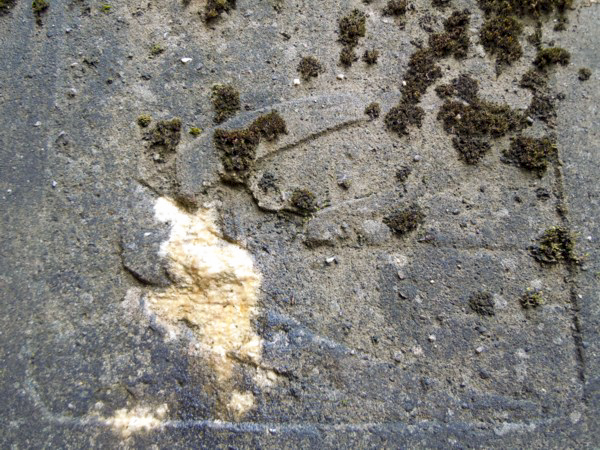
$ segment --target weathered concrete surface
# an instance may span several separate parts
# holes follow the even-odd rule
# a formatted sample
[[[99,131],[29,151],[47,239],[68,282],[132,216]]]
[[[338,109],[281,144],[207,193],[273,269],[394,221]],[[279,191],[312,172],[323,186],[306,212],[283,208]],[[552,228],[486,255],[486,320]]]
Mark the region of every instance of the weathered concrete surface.
[[[571,65],[552,71],[551,85],[566,98],[558,103],[556,132],[561,160],[541,178],[499,161],[508,139],[499,139],[477,167],[462,163],[436,117],[442,102],[430,87],[420,103],[426,113],[422,127],[401,138],[386,131],[382,121],[356,117],[370,101],[379,101],[385,114],[397,101],[413,42],[428,40],[425,23],[438,30],[452,9],[435,10],[428,1],[415,1],[404,26],[380,13],[385,2],[284,2],[279,13],[267,1],[239,0],[237,10],[208,28],[196,13],[204,2],[139,5],[124,1],[105,12],[94,2],[56,0],[37,26],[28,1],[19,1],[0,21],[2,76],[0,80],[0,258],[0,410],[2,447],[220,447],[403,447],[594,448],[600,439],[600,306],[598,295],[600,264],[598,116],[600,68],[597,39],[600,6],[578,2],[565,32],[553,32],[551,22],[544,23],[544,46],[553,41],[572,52]],[[154,205],[159,195],[176,195],[216,209],[224,238],[250,252],[262,277],[259,311],[252,324],[262,340],[259,365],[231,352],[237,368],[230,389],[253,393],[254,405],[242,418],[228,415],[214,370],[197,348],[192,326],[183,322],[176,339],[145,306],[146,296],[169,285],[169,261],[158,253],[170,230],[154,219]],[[260,112],[277,109],[287,121],[288,134],[274,143],[259,144],[259,160],[246,189],[219,182],[220,162],[212,143],[211,85],[229,81],[240,91],[244,110],[222,127],[246,127]],[[444,59],[442,84],[465,72],[478,79],[482,98],[526,109],[532,94],[518,87],[519,76],[529,68],[536,51],[522,36],[525,58],[496,77],[494,64],[477,41],[483,16],[474,1],[453,1],[453,8],[472,10],[471,47],[467,60]],[[147,143],[135,119],[147,112],[156,120],[182,117],[183,131],[172,172],[160,172],[145,150]],[[349,70],[338,66],[337,20],[356,7],[370,13],[359,49],[378,48],[382,56],[374,68],[357,61]],[[527,249],[549,226],[566,225],[579,232],[578,253],[586,255],[581,265],[539,265]],[[399,238],[382,221],[384,215],[417,202],[427,215],[419,230]],[[308,218],[289,213],[289,197],[297,187],[314,192],[320,209]],[[317,55],[327,70],[316,79],[294,87],[295,69],[301,55]],[[495,316],[479,316],[468,307],[469,295],[482,289],[494,294]],[[547,303],[536,310],[522,310],[518,299],[529,288],[542,288]],[[579,66],[592,68],[592,78],[584,84],[576,79]],[[272,173],[277,189],[259,188],[264,172]],[[403,184],[395,176],[402,165],[413,169]],[[197,140],[186,132],[193,125],[205,129]],[[159,42],[166,50],[151,59],[150,48]],[[546,125],[536,121],[531,133],[548,133]],[[556,213],[561,202],[569,206],[566,216]],[[117,421],[135,415],[138,422]]]

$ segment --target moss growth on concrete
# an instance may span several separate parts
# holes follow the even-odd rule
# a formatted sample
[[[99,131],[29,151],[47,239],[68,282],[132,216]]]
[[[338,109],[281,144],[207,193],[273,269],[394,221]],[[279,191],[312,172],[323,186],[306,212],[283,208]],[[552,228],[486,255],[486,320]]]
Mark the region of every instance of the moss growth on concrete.
[[[527,170],[537,172],[540,177],[546,172],[549,161],[556,157],[556,146],[553,139],[546,137],[540,139],[521,136],[512,139],[509,149],[503,152],[504,157],[502,161],[517,165]]]
[[[394,16],[401,16],[405,15],[409,3],[405,0],[388,0],[388,1],[383,11],[383,15]]]
[[[137,119],[137,123],[140,127],[145,128],[149,126],[152,121],[152,117],[148,114],[141,114]]]
[[[444,22],[444,32],[432,34],[429,39],[429,46],[434,55],[439,58],[446,57],[452,55],[458,59],[466,57],[469,46],[469,41],[468,28],[470,21],[470,11],[466,10],[453,12]]]
[[[174,153],[180,141],[182,124],[180,118],[174,118],[170,120],[164,120],[157,122],[154,128],[147,133],[146,138],[150,144],[149,148],[155,161],[160,163],[165,161],[168,155]]]
[[[469,301],[469,306],[473,311],[482,316],[494,316],[495,314],[493,297],[490,292],[485,291],[481,291],[475,293],[470,296]]]
[[[482,10],[487,14],[510,15],[515,15],[521,17],[529,16],[535,18],[555,12],[562,14],[573,6],[573,0],[479,0],[479,4]]]
[[[425,215],[420,207],[416,204],[413,204],[407,208],[398,210],[383,218],[383,223],[389,227],[396,234],[401,236],[417,229],[425,220]]]
[[[311,78],[315,78],[319,76],[319,74],[323,73],[324,69],[321,63],[313,56],[308,56],[302,58],[297,68],[297,72],[300,74],[303,79],[307,81]]]
[[[451,0],[432,0],[432,5],[437,8],[442,9],[448,6],[450,6],[451,2]]]
[[[575,247],[576,239],[574,234],[567,228],[563,226],[556,226],[548,229],[544,233],[538,240],[539,245],[530,247],[530,252],[533,257],[540,262],[545,263],[556,263],[561,262],[574,263],[578,263],[579,259],[575,251]]]
[[[16,0],[0,0],[0,16],[8,13],[11,8],[16,4]]]
[[[433,84],[438,79],[442,77],[442,72],[440,68],[437,64],[437,59],[434,53],[428,49],[420,49],[411,55],[408,66],[408,69],[404,77],[404,82],[401,90],[404,101],[410,103],[418,103],[422,95],[426,92],[427,88]]]
[[[533,68],[525,72],[522,77],[520,81],[520,86],[535,92],[546,88],[548,79],[547,75],[543,72],[537,69]]]
[[[533,289],[527,289],[525,293],[521,296],[520,301],[521,306],[525,309],[537,308],[545,303],[543,296],[543,292],[541,290]]]
[[[276,110],[261,116],[254,121],[249,128],[253,132],[261,139],[264,139],[268,141],[273,141],[277,139],[280,134],[287,134],[287,126],[285,121]]]
[[[425,113],[423,109],[413,104],[405,103],[401,103],[391,109],[386,115],[384,121],[387,129],[398,134],[399,136],[408,135],[410,126],[421,127]]]
[[[161,44],[157,43],[151,46],[150,53],[152,56],[157,56],[163,53],[164,52],[164,48]]]
[[[380,116],[381,110],[380,104],[376,102],[372,102],[366,107],[364,112],[371,120],[375,120],[376,119]]]
[[[438,114],[438,120],[442,120],[445,131],[454,135],[453,144],[459,153],[459,157],[467,163],[472,164],[478,163],[490,148],[489,139],[502,137],[508,133],[521,130],[526,126],[526,122],[521,114],[507,106],[475,99],[471,104],[455,101],[446,101]]]
[[[199,136],[202,132],[202,128],[201,130],[199,127],[191,127],[189,131],[189,134],[195,137]]]
[[[44,0],[33,0],[32,3],[32,9],[33,13],[36,18],[36,22],[38,25],[42,25],[42,16],[48,9],[50,5],[48,1]]]
[[[229,12],[236,8],[236,0],[207,0],[204,13],[204,19],[206,23],[211,22],[218,18],[225,12]]]
[[[521,58],[523,54],[523,51],[519,41],[519,37],[522,32],[522,25],[518,20],[510,16],[496,16],[486,20],[481,30],[480,35],[481,42],[486,51],[490,54],[496,56],[497,67],[500,68],[504,65],[509,65]]]
[[[355,46],[359,43],[359,38],[364,37],[366,33],[366,15],[359,10],[355,9],[348,15],[340,19],[339,24],[339,33],[340,37],[339,39],[342,44],[351,46]]]
[[[364,54],[363,55],[363,61],[369,65],[373,65],[377,63],[378,61],[379,55],[379,51],[375,49],[371,49],[373,50],[365,50]]]
[[[278,191],[277,183],[276,185],[277,179],[273,174],[269,172],[265,172],[262,176],[258,183],[258,187],[266,194],[270,191]]]
[[[239,93],[232,85],[218,84],[212,87],[211,99],[215,112],[214,123],[221,123],[235,115],[241,109],[240,97]]]
[[[403,166],[396,170],[396,179],[401,183],[405,183],[412,172],[412,169],[408,166]]]
[[[220,153],[224,171],[222,178],[226,181],[237,183],[244,183],[253,167],[257,149],[259,142],[259,137],[253,130],[245,129],[228,131],[220,129],[216,129],[213,138],[215,146]]]
[[[546,48],[539,51],[538,52],[533,62],[535,66],[542,70],[547,69],[558,64],[565,66],[569,64],[570,60],[570,53],[566,50],[562,48],[558,47],[549,47],[551,48]]]
[[[453,95],[469,103],[473,103],[478,101],[478,92],[479,88],[478,83],[475,79],[466,74],[462,74],[453,80],[452,81]]]
[[[443,84],[436,87],[435,91],[437,95],[440,99],[447,99],[453,96],[454,96],[455,92],[454,87],[450,84]]]
[[[358,60],[358,57],[355,52],[353,47],[349,46],[344,46],[341,51],[339,58],[339,62],[342,66],[347,67],[351,66],[354,62]]]
[[[553,123],[553,122],[557,115],[555,105],[556,102],[555,97],[548,93],[544,93],[537,91],[534,95],[530,105],[526,112],[526,114],[532,118],[536,118],[547,123]]]
[[[317,211],[317,205],[316,196],[310,191],[306,189],[297,189],[293,191],[290,199],[291,205],[300,213],[304,215],[308,215],[313,212]]]
[[[578,72],[578,79],[581,81],[586,81],[590,79],[592,74],[592,71],[588,68],[580,68]]]

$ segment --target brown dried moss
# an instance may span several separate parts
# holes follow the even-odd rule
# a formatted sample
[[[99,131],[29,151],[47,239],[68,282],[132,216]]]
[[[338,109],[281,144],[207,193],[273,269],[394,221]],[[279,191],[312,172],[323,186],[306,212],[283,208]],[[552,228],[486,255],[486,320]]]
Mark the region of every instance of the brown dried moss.
[[[277,139],[280,134],[287,134],[287,126],[285,121],[277,111],[272,111],[259,117],[251,125],[249,129],[258,135],[260,139],[264,139],[268,141],[273,141]]]
[[[364,112],[371,120],[375,120],[376,119],[380,116],[381,110],[380,104],[376,102],[372,102],[366,107]]]
[[[146,134],[145,139],[149,141],[149,149],[152,154],[155,161],[160,163],[165,162],[167,158],[170,154],[175,153],[177,147],[180,141],[181,135],[182,121],[178,118],[174,118],[170,120],[162,120],[156,123],[153,129]]]
[[[533,257],[540,262],[545,263],[556,263],[561,262],[574,263],[578,263],[579,259],[575,251],[575,236],[568,228],[561,226],[557,226],[547,229],[538,240],[539,245],[530,247],[530,252]]]
[[[558,64],[565,66],[569,64],[570,60],[570,53],[566,50],[562,48],[558,47],[551,47],[540,50],[537,54],[533,62],[535,66],[542,70],[544,70],[554,66]]]
[[[311,192],[306,189],[296,189],[292,194],[290,200],[293,207],[299,212],[304,215],[307,215],[317,210],[317,205],[316,196]]]
[[[359,10],[355,9],[348,15],[340,19],[339,24],[339,28],[340,42],[347,46],[353,47],[357,45],[360,38],[365,36],[366,32],[366,15]]]
[[[214,123],[221,123],[235,115],[241,108],[240,96],[238,91],[231,85],[217,84],[212,87],[212,92],[211,99],[215,112]]]
[[[383,218],[383,223],[386,225],[395,233],[401,236],[415,230],[424,222],[425,216],[421,208],[416,203],[407,208],[396,211],[389,215]]]
[[[480,315],[485,316],[494,316],[495,314],[493,296],[488,292],[484,291],[480,291],[475,293],[470,296],[469,301],[469,307],[475,312]]]
[[[423,109],[412,104],[406,103],[401,103],[391,109],[386,115],[384,121],[387,129],[398,134],[399,136],[408,135],[410,126],[421,127],[425,113]]]
[[[521,58],[523,54],[523,51],[519,41],[519,37],[522,32],[522,26],[520,22],[513,17],[509,16],[504,17],[500,16],[496,16],[486,20],[481,30],[480,35],[481,42],[483,46],[488,53],[496,56],[496,61],[499,68],[503,65],[509,65]]]
[[[364,54],[363,55],[363,61],[369,65],[373,65],[377,63],[378,61],[379,55],[379,51],[375,49],[371,49],[373,50],[365,50]]]
[[[308,56],[302,58],[298,66],[297,67],[297,71],[303,79],[307,81],[311,78],[319,77],[317,76],[325,71],[320,62],[313,56]]]
[[[205,22],[209,23],[220,17],[224,12],[229,12],[236,8],[236,0],[208,0],[205,7],[204,18]]]
[[[554,140],[548,137],[538,139],[529,137],[519,136],[511,140],[510,148],[503,152],[504,157],[503,161],[509,163],[514,164],[531,171],[537,172],[540,176],[544,174],[547,169],[549,161],[556,156],[556,148]]]
[[[408,3],[406,0],[388,0],[387,4],[383,11],[383,15],[394,16],[402,16],[406,14]]]
[[[466,57],[469,46],[469,41],[468,28],[470,21],[470,12],[466,9],[462,11],[455,11],[445,20],[444,25],[445,32],[440,33],[436,33],[430,36],[429,41],[429,47],[436,57],[440,58],[452,55],[458,59]]]
[[[213,137],[215,146],[220,152],[224,171],[222,178],[227,181],[235,183],[244,183],[253,167],[257,149],[259,142],[259,137],[254,131],[245,129],[228,131],[220,129],[216,129]]]

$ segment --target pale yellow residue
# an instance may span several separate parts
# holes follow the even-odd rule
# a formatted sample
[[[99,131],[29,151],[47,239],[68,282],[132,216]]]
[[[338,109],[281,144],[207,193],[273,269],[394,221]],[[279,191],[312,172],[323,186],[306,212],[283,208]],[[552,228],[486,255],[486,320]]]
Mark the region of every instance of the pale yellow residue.
[[[169,260],[169,273],[175,281],[172,286],[162,291],[150,293],[147,299],[148,306],[173,333],[177,333],[178,326],[182,321],[196,334],[201,352],[205,354],[216,373],[218,382],[222,390],[228,389],[233,412],[239,414],[245,404],[249,409],[254,403],[234,401],[229,383],[235,363],[235,359],[258,364],[261,357],[262,341],[253,329],[252,320],[255,315],[261,276],[255,269],[251,255],[244,249],[223,239],[215,225],[214,214],[211,209],[201,209],[192,214],[180,209],[171,199],[159,198],[155,207],[155,216],[158,221],[172,224],[169,239],[161,244],[160,254]]]
[[[236,418],[238,418],[244,414],[254,406],[254,395],[250,392],[244,392],[234,391],[231,396],[230,400],[227,406],[229,410],[233,413]]]
[[[167,405],[162,405],[153,412],[148,408],[135,408],[131,410],[123,409],[117,410],[112,418],[106,419],[106,422],[123,436],[127,437],[134,433],[144,431],[149,431],[158,428],[162,425],[162,420],[165,416],[168,410]]]

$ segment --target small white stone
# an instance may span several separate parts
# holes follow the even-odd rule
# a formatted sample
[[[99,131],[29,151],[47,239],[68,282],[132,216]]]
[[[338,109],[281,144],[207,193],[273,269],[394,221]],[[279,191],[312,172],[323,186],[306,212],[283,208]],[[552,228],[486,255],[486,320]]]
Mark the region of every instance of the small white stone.
[[[484,351],[484,347],[482,346],[480,346],[475,349],[476,353],[480,354],[481,353]]]
[[[70,88],[68,91],[68,96],[73,97],[75,97],[76,96],[78,91],[74,88]]]
[[[435,284],[435,280],[430,280],[430,284],[433,284],[431,285]]]
[[[297,78],[293,80],[293,85],[295,86],[299,86],[301,84],[300,79]]]
[[[414,155],[413,159],[416,163],[417,162],[421,160],[421,156],[419,155]]]
[[[339,80],[343,80],[345,79],[345,75],[341,73],[337,75],[337,79]]]
[[[402,83],[403,86],[407,86],[407,82],[403,80]]]
[[[187,57],[185,57],[181,59],[181,62],[185,64],[186,64],[192,61],[194,59]]]
[[[334,256],[328,258],[327,257],[325,261],[327,265],[330,265],[334,263],[337,263],[337,258]]]
[[[431,336],[430,334],[428,338],[430,342],[435,342],[437,340],[436,336],[432,334]]]
[[[54,189],[57,185],[57,182],[53,180],[51,184]]]
[[[38,127],[41,126],[41,121],[37,121],[34,125],[34,127]]]
[[[590,243],[593,239],[592,236],[587,236],[586,240],[587,239]]]

